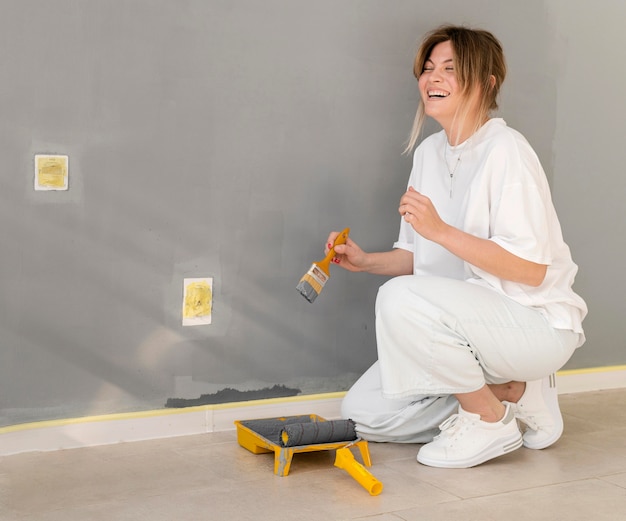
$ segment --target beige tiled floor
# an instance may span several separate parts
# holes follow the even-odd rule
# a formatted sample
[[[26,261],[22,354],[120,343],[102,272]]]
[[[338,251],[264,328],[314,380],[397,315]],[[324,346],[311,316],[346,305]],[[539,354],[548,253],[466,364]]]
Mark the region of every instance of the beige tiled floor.
[[[565,434],[556,445],[543,451],[520,450],[472,469],[454,470],[428,468],[415,462],[418,445],[370,444],[374,475],[384,483],[383,493],[372,497],[343,471],[334,467],[332,452],[295,454],[289,475],[281,478],[273,475],[273,454],[254,455],[237,445],[235,431],[48,453],[32,453],[0,458],[0,517],[1,521],[27,520],[31,521],[206,520],[284,520],[315,521],[364,519],[382,521],[495,520],[610,521],[626,520],[626,389],[561,396],[561,404],[566,424]]]

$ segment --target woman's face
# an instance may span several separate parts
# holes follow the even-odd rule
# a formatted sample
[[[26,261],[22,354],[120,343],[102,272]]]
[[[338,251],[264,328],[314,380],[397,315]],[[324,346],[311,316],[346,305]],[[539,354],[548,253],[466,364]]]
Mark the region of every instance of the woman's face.
[[[424,104],[426,114],[436,120],[445,129],[449,128],[463,100],[456,75],[453,49],[450,41],[445,41],[434,46],[429,57],[426,61],[418,81],[420,94]]]

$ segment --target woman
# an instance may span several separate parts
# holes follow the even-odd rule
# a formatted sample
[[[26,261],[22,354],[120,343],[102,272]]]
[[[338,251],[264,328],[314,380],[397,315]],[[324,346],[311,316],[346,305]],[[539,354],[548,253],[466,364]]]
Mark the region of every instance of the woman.
[[[474,466],[523,446],[539,450],[556,442],[564,429],[553,375],[585,340],[581,324],[587,310],[584,301],[571,290],[577,268],[563,239],[544,172],[528,141],[499,118],[490,117],[507,70],[501,45],[490,32],[446,25],[426,35],[413,64],[421,99],[407,151],[416,144],[425,115],[437,120],[443,130],[428,137],[416,148],[408,188],[398,203],[401,220],[399,238],[390,252],[365,253],[352,239],[337,248],[334,262],[348,270],[394,276],[380,288],[375,306],[378,360],[353,386],[343,401],[342,414],[354,420],[361,436],[372,441],[426,442],[416,457],[420,463],[438,467],[461,468]],[[516,419],[527,425],[523,434]],[[332,232],[327,242],[332,243],[337,233]]]

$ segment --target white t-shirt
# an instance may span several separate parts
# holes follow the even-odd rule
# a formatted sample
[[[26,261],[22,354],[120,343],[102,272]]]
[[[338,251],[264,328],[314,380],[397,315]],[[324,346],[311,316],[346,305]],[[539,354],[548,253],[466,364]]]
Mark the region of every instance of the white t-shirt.
[[[584,341],[582,322],[587,312],[587,305],[572,289],[577,268],[564,241],[544,171],[532,147],[520,133],[508,127],[503,119],[495,118],[490,120],[465,142],[455,147],[449,147],[444,130],[429,136],[415,150],[412,170],[408,184],[431,199],[440,216],[445,222],[475,236],[491,240],[510,252],[524,259],[549,266],[544,281],[538,288],[501,279],[465,262],[437,244],[421,237],[402,218],[398,241],[393,246],[414,253],[414,273],[418,275],[433,275],[464,280],[491,288],[526,306],[538,308],[554,328],[571,330],[581,335],[581,345]]]

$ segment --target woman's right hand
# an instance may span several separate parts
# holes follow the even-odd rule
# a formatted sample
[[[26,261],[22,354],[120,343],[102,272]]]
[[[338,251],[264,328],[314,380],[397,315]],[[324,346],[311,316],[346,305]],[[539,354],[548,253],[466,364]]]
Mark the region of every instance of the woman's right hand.
[[[334,247],[336,256],[331,261],[336,264],[349,271],[356,272],[364,271],[366,260],[368,254],[361,249],[349,236],[346,243]],[[333,246],[333,244],[340,232],[332,231],[327,240],[324,252],[326,255]]]

